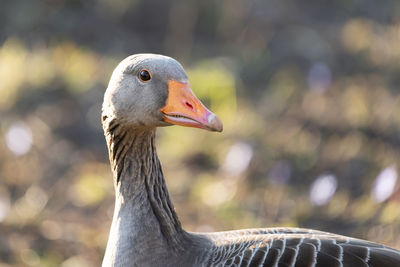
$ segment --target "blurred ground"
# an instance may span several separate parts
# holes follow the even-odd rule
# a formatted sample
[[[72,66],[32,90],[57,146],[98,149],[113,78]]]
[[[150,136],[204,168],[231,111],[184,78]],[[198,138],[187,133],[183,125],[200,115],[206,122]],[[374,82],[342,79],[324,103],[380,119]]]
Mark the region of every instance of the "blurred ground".
[[[2,1],[0,16],[0,256],[1,266],[100,266],[112,217],[114,194],[100,119],[102,97],[113,68],[126,56],[143,51],[170,55],[181,61],[187,70],[195,93],[221,117],[224,123],[224,133],[218,134],[180,127],[169,127],[158,132],[159,152],[173,199],[186,230],[207,231],[270,226],[290,226],[309,227],[381,242],[400,249],[400,198],[398,176],[400,158],[400,2],[393,0],[377,1],[342,0],[320,1],[257,0],[249,1],[179,1],[67,0],[27,1]]]

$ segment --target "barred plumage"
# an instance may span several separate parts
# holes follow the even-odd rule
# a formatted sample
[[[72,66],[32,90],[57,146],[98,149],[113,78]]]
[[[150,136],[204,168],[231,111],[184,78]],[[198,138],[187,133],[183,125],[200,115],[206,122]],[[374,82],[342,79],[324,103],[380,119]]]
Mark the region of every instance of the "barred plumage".
[[[236,266],[331,267],[341,266],[348,267],[368,266],[379,267],[400,267],[400,251],[374,243],[314,230],[295,228],[280,228],[250,229],[213,233],[189,233],[183,229],[171,202],[155,147],[155,127],[167,125],[166,121],[186,126],[191,126],[221,132],[222,126],[220,120],[197,100],[188,86],[186,74],[180,64],[171,58],[149,54],[140,54],[126,58],[115,70],[105,95],[102,118],[113,173],[116,196],[114,215],[103,266],[174,266]],[[172,113],[166,118],[162,111],[171,102],[190,110],[184,115],[180,114],[172,107]],[[153,72],[154,85],[150,80],[143,83],[137,81],[137,72],[143,69]],[[168,90],[176,90],[174,97],[183,91],[186,98],[172,101]],[[203,118],[197,114],[200,109],[204,114]]]
[[[379,244],[366,241],[314,230],[297,228],[267,228],[265,229],[252,229],[236,231],[215,233],[207,235],[215,242],[215,246],[207,266],[288,266],[383,266],[392,267],[399,266],[400,259],[400,255],[398,251]]]

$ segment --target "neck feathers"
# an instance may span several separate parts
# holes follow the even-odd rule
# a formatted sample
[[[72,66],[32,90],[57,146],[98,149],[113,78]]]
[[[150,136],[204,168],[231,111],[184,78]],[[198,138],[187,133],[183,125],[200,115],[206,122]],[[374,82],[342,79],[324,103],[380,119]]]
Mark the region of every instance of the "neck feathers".
[[[116,119],[109,120],[107,117],[102,119],[109,152],[109,156],[112,168],[116,193],[116,198],[122,198],[123,203],[134,201],[136,205],[149,205],[154,213],[154,216],[160,227],[161,233],[168,243],[173,246],[179,247],[183,232],[181,225],[173,206],[165,182],[161,165],[156,152],[155,143],[155,128],[133,127],[125,127],[120,125]],[[146,218],[137,218],[137,220],[141,220],[146,224]],[[147,204],[136,200],[143,199],[143,195]]]

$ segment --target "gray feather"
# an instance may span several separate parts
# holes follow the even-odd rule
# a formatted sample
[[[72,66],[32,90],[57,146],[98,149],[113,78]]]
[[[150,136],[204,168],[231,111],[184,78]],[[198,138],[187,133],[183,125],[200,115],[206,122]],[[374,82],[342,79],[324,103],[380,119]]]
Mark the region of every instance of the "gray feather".
[[[165,104],[168,94],[167,79],[186,81],[187,77],[181,65],[172,58],[149,54],[132,55],[121,62],[114,72],[105,95],[102,118],[103,126],[107,142],[111,167],[113,172],[116,198],[114,214],[105,256],[103,266],[251,266],[294,266],[298,267],[313,266],[329,267],[344,266],[355,266],[396,267],[400,266],[400,251],[378,244],[319,231],[296,228],[278,228],[250,229],[213,233],[189,233],[183,229],[170,199],[155,146],[155,127],[164,125],[159,110]],[[153,75],[152,83],[143,83],[138,80],[137,73],[142,69],[149,69]]]

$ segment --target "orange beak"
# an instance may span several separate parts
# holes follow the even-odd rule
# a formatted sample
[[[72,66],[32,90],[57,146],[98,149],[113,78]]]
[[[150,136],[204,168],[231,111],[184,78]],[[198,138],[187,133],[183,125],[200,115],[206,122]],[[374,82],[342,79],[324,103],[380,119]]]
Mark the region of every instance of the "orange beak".
[[[164,121],[168,123],[173,124],[190,127],[194,127],[208,130],[221,132],[223,128],[222,122],[215,114],[208,110],[194,94],[190,87],[189,83],[184,83],[172,80],[169,80],[168,89],[169,90],[167,103],[161,110],[164,116]]]

